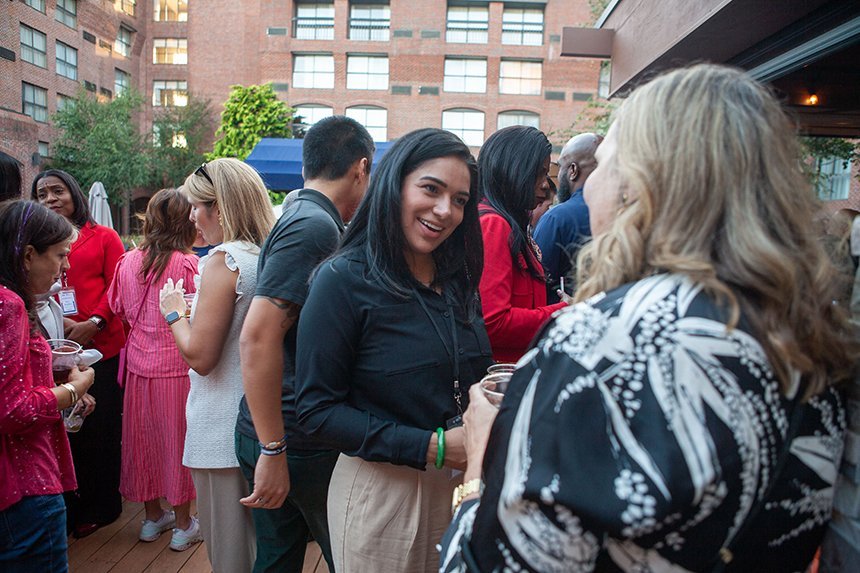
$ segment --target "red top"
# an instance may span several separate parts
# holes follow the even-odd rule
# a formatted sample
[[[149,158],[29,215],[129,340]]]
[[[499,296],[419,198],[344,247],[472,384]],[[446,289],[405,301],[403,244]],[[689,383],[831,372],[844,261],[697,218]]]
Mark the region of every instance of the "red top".
[[[111,228],[87,222],[79,231],[78,239],[72,244],[69,259],[70,268],[67,272],[67,284],[74,288],[79,314],[68,317],[78,322],[87,320],[94,315],[102,316],[107,323],[104,329],[95,336],[88,346],[98,349],[107,359],[117,355],[125,342],[125,333],[120,319],[115,317],[109,306],[107,292],[113,278],[118,261],[125,251],[118,234]]]
[[[77,488],[68,439],[59,413],[57,400],[51,391],[53,384],[50,349],[40,333],[31,331],[23,300],[5,287],[0,287],[0,400],[0,512],[28,496],[56,494]]]
[[[482,230],[484,251],[484,268],[479,287],[484,318],[495,361],[503,362],[516,362],[525,352],[538,330],[554,311],[567,306],[564,302],[546,306],[546,283],[531,276],[521,255],[515,265],[512,258],[509,245],[511,230],[509,223],[488,205],[482,204],[480,222]]]

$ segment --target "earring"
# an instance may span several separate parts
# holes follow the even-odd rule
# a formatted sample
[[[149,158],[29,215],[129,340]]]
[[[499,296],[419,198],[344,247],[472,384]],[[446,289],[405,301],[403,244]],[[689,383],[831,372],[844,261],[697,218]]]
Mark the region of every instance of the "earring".
[[[222,214],[219,212],[218,216],[219,226],[222,226],[223,228],[223,221]]]
[[[621,196],[621,202],[623,206],[626,206],[628,201],[628,194],[625,192],[623,192]]]

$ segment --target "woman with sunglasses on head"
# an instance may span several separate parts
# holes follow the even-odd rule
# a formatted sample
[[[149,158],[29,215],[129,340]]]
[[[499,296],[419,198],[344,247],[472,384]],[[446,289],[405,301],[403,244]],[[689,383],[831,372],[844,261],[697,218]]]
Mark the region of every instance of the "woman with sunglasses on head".
[[[478,160],[478,186],[482,199],[479,209],[483,239],[485,264],[480,286],[483,314],[495,359],[500,362],[515,362],[521,357],[539,328],[554,311],[565,306],[564,302],[547,306],[546,279],[540,260],[540,253],[530,234],[529,224],[532,211],[539,206],[538,196],[545,198],[551,149],[551,145],[543,133],[534,127],[514,126],[496,131],[483,145]]]
[[[109,293],[110,308],[130,327],[126,347],[126,374],[124,400],[122,467],[120,490],[126,500],[144,503],[146,515],[139,534],[141,541],[154,542],[162,532],[175,528],[169,548],[178,551],[188,549],[197,539],[187,531],[195,529],[189,506],[195,494],[190,472],[182,463],[186,429],[185,408],[190,385],[188,367],[176,347],[172,336],[159,311],[159,290],[168,277],[193,289],[193,278],[198,272],[197,257],[189,250],[198,232],[189,218],[191,207],[185,195],[176,189],[162,189],[149,200],[143,224],[143,239],[139,247],[121,256]],[[173,511],[163,511],[160,502],[163,496]]]
[[[476,192],[475,162],[466,144],[448,131],[423,128],[400,137],[383,157],[337,253],[320,266],[299,319],[296,380],[299,421],[311,435],[326,441],[342,452],[329,485],[328,510],[332,555],[337,571],[425,572],[434,570],[439,558],[435,547],[447,523],[450,497],[459,480],[463,449],[463,432],[458,419],[470,386],[478,381],[492,362],[477,297],[477,285],[482,266]]]
[[[69,268],[62,276],[63,289],[59,294],[65,317],[66,338],[76,341],[86,348],[96,348],[104,357],[94,365],[96,381],[89,393],[98,401],[98,407],[78,433],[73,434],[70,438],[79,488],[75,495],[65,495],[69,513],[69,527],[76,537],[83,537],[116,520],[122,511],[122,499],[120,493],[122,390],[118,383],[119,354],[126,340],[122,323],[109,308],[107,292],[124,247],[116,230],[95,223],[90,214],[88,202],[76,180],[66,172],[52,169],[39,173],[32,184],[31,198],[66,218],[78,229],[78,237],[72,245],[69,257]]]
[[[68,440],[60,412],[74,405],[90,388],[94,379],[94,370],[73,368],[65,384],[55,385],[52,372],[52,352],[38,328],[35,304],[36,295],[46,292],[68,267],[68,252],[77,232],[68,221],[36,203],[17,200],[0,204],[0,355],[2,362],[0,369],[0,481],[0,570],[11,573],[38,571],[67,571],[66,509],[61,494],[77,487]]]
[[[248,485],[239,468],[234,445],[234,430],[243,388],[239,349],[239,335],[256,287],[257,265],[260,249],[275,222],[265,185],[256,170],[237,159],[224,158],[204,164],[186,179],[181,189],[191,203],[191,218],[207,243],[217,245],[200,262],[199,284],[189,319],[185,317],[184,281],[167,280],[160,292],[160,310],[170,329],[180,353],[190,367],[191,386],[186,407],[187,428],[183,464],[190,469],[196,490],[200,533],[205,541],[209,559],[215,573],[252,570],[255,554],[255,535],[250,510],[238,502],[249,495]]]

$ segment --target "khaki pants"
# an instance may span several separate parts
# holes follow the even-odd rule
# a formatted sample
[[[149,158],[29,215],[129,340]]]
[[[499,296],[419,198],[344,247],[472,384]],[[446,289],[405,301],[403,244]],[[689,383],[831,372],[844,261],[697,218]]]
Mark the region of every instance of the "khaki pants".
[[[192,478],[196,489],[198,516],[202,535],[206,544],[207,553],[214,573],[235,573],[250,572],[253,568],[256,551],[255,531],[250,509],[240,504],[239,499],[248,495],[248,485],[238,467],[221,469],[191,469]]]
[[[462,473],[446,469],[440,470],[430,467],[424,472],[412,468],[384,463],[368,462],[358,458],[341,455],[335,468],[329,488],[328,516],[333,559],[337,573],[385,572],[390,573],[421,573],[438,571],[439,554],[436,548],[451,520],[450,506],[453,490],[462,480]]]

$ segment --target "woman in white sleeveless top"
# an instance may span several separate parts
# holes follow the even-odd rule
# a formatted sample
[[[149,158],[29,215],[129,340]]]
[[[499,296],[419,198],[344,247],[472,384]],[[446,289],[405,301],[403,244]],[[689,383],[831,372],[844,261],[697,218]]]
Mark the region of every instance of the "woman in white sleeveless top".
[[[219,244],[201,260],[198,290],[192,306],[190,320],[185,319],[186,302],[183,297],[183,285],[167,281],[160,293],[161,311],[170,326],[178,348],[190,367],[191,388],[186,408],[187,428],[183,464],[191,469],[196,490],[199,519],[188,532],[189,537],[201,536],[206,543],[209,559],[215,573],[252,570],[255,554],[254,528],[250,511],[239,503],[239,499],[248,495],[247,484],[239,469],[234,447],[234,428],[240,400],[243,394],[239,349],[239,334],[256,286],[259,249],[275,222],[263,181],[253,168],[236,159],[218,159],[204,164],[185,180],[183,188],[192,205],[191,217],[209,244]]]

